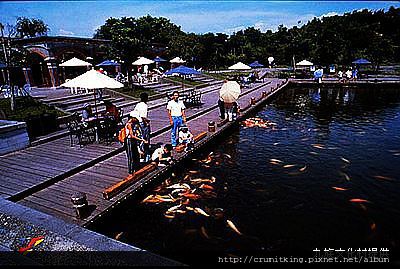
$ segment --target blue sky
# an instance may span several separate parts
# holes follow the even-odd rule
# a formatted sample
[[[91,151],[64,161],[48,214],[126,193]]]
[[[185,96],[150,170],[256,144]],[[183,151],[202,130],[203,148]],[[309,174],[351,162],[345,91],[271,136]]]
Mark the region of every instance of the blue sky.
[[[217,32],[231,33],[250,26],[258,28],[262,31],[269,29],[275,30],[280,23],[289,27],[296,25],[300,20],[302,25],[314,17],[326,16],[343,13],[366,8],[374,10],[381,9],[386,9],[391,6],[400,7],[400,3],[396,1],[375,1],[253,1],[231,1],[227,0],[217,1],[203,1],[199,0],[193,1],[154,1],[150,0],[144,1],[129,1],[110,0],[106,1],[0,1],[0,22],[13,24],[18,16],[39,18],[49,25],[50,30],[49,35],[92,37],[96,29],[105,22],[106,18],[127,16],[138,17],[146,15],[166,17],[176,24],[181,26],[183,31],[196,33]]]

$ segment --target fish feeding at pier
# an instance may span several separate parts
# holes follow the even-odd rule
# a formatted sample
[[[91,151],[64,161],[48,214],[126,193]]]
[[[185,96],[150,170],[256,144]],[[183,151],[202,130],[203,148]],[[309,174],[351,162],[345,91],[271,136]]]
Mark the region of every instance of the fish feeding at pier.
[[[267,128],[271,128],[274,130],[277,125],[277,124],[271,121],[262,119],[260,118],[255,117],[253,118],[249,118],[242,122],[241,124],[246,127],[256,127]]]

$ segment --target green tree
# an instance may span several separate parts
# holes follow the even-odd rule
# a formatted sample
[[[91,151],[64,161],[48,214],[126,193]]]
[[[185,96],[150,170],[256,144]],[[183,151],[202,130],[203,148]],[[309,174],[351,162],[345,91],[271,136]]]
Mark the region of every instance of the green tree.
[[[49,30],[49,28],[42,20],[34,18],[30,19],[26,17],[19,17],[16,22],[16,26],[17,36],[21,38],[28,37],[34,37],[39,36],[46,35]]]

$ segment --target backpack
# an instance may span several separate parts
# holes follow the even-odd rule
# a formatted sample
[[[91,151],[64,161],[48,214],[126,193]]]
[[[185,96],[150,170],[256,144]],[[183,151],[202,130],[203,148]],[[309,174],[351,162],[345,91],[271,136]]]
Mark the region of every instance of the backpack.
[[[125,125],[119,132],[118,136],[118,140],[122,143],[124,143],[125,140],[127,135],[126,134],[126,130]]]

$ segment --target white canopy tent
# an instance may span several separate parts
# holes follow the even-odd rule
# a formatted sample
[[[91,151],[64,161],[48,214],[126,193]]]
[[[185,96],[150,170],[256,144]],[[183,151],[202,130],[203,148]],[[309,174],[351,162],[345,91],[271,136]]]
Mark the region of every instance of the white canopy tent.
[[[230,70],[249,70],[253,69],[249,66],[241,62],[239,62],[227,68]]]
[[[181,63],[185,63],[187,61],[185,61],[179,57],[176,57],[172,59],[171,58],[170,63],[179,63],[177,64]]]
[[[313,63],[307,60],[303,60],[299,62],[295,65],[297,66],[304,67],[311,66],[315,65]]]
[[[92,64],[85,61],[79,59],[75,57],[73,57],[73,58],[59,65],[59,66],[64,67],[84,67],[91,66]]]
[[[148,65],[156,62],[154,62],[154,61],[144,57],[139,57],[136,61],[131,64],[139,66],[142,65]]]

